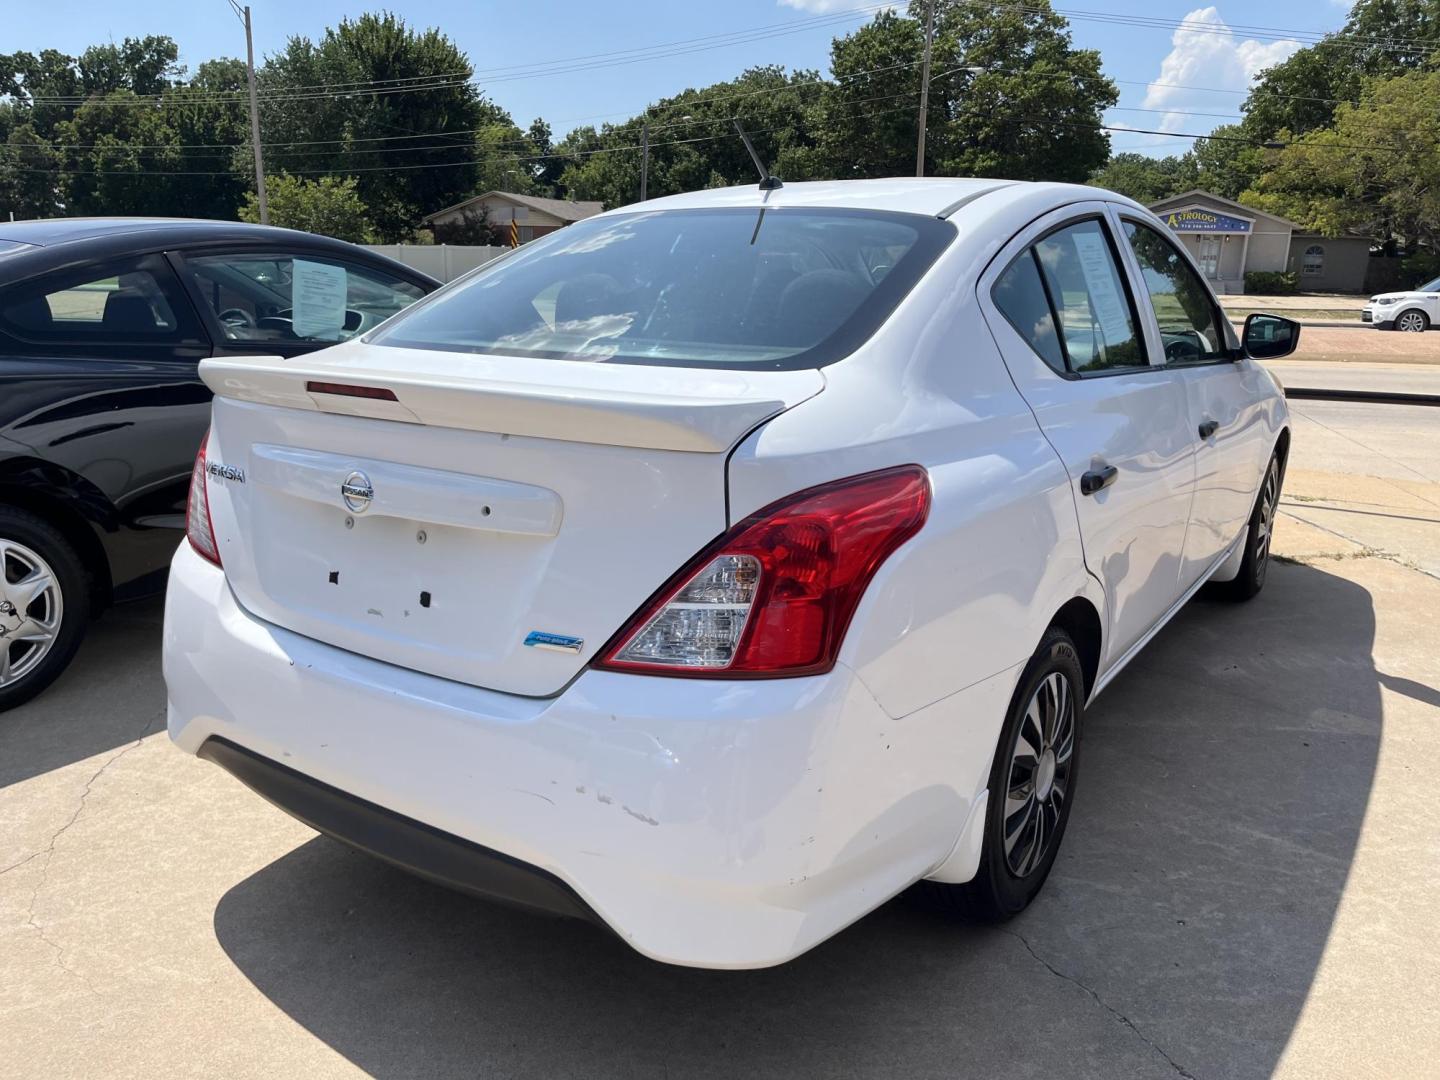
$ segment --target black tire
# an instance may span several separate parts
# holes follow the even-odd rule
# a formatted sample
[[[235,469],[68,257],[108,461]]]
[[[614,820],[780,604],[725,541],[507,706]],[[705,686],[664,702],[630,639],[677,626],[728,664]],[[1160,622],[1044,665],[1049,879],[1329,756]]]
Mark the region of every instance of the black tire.
[[[984,838],[978,871],[973,880],[962,884],[921,882],[919,898],[946,912],[976,921],[1001,923],[1024,910],[1039,892],[1051,869],[1064,836],[1075,793],[1084,716],[1084,676],[1078,652],[1068,634],[1057,628],[1050,628],[1022,675],[1003,726],[990,776]],[[1009,853],[1006,848],[1006,805],[1018,743],[1024,731],[1032,730],[1025,718],[1030,705],[1052,676],[1058,676],[1065,686],[1072,711],[1068,755],[1063,771],[1055,767],[1049,793],[1061,792],[1063,799],[1051,819],[1044,807],[1049,804],[1028,799],[1024,805],[1042,807],[1015,827],[1015,843]],[[1047,814],[1042,819],[1048,829],[1040,841],[1040,852],[1032,859],[1023,847],[1036,813]],[[1023,808],[1011,815],[1013,825]],[[1019,873],[1011,861],[1020,861]],[[1031,771],[1029,784],[1037,783]]]
[[[1248,601],[1258,594],[1264,586],[1270,559],[1270,542],[1284,475],[1283,462],[1277,450],[1269,461],[1250,517],[1244,542],[1245,552],[1240,570],[1234,580],[1215,584],[1218,597],[1235,602]]]
[[[58,627],[48,648],[29,670],[8,682],[0,683],[0,712],[4,712],[33,698],[51,684],[71,662],[85,634],[90,618],[90,593],[88,576],[73,547],[57,529],[39,517],[18,508],[0,505],[0,547],[7,542],[23,547],[47,563],[59,592]],[[27,611],[41,611],[46,601],[42,600],[20,612],[8,600],[0,599],[0,628],[9,633],[17,630]],[[6,579],[0,586],[0,598],[8,595],[2,590],[17,577],[23,561],[13,554],[6,557],[0,572]],[[9,657],[18,657],[17,668],[27,654],[27,644],[0,636],[0,645]]]
[[[1430,320],[1426,313],[1417,309],[1413,309],[1401,313],[1397,315],[1393,325],[1394,330],[1405,332],[1406,328],[1400,325],[1401,320],[1414,316],[1418,317],[1418,331],[1412,329],[1408,332],[1424,332],[1430,329]]]

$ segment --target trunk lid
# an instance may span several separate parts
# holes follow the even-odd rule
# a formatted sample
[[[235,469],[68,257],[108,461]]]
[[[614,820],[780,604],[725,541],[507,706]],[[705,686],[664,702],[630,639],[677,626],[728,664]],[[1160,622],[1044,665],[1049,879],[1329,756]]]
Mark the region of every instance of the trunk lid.
[[[206,360],[200,373],[216,394],[208,457],[211,514],[227,577],[240,604],[266,621],[366,656],[465,683],[517,694],[544,696],[560,691],[657,587],[726,526],[725,471],[728,451],[755,426],[819,392],[825,383],[819,371],[748,372],[595,364],[350,345],[291,360],[257,357]],[[361,386],[394,397],[356,397],[316,391],[315,383]]]

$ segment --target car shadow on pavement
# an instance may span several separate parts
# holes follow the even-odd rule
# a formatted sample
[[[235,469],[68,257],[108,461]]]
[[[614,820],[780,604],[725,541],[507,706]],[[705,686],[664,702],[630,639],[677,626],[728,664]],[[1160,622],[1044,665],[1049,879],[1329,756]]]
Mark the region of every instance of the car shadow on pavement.
[[[163,597],[115,606],[92,624],[71,666],[46,690],[26,704],[0,714],[0,788],[116,748],[164,727],[164,697],[155,694],[154,685],[163,612]]]
[[[1372,783],[1382,725],[1371,596],[1363,587],[1310,566],[1276,564],[1266,591],[1250,605],[1194,602],[1099,700],[1088,716],[1077,802],[1064,849],[1043,895],[1024,915],[1001,928],[951,923],[901,897],[793,963],[767,971],[713,973],[648,962],[597,928],[488,906],[408,877],[324,838],[308,842],[231,888],[214,913],[217,939],[241,972],[281,1010],[372,1075],[619,1076],[921,1075],[1262,1077],[1270,1074],[1286,1044],[1319,964],[1348,873]]]

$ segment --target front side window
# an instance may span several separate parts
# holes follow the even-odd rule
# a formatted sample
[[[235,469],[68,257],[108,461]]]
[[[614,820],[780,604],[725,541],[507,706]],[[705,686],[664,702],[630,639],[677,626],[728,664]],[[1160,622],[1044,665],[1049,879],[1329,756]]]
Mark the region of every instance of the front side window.
[[[6,292],[0,300],[0,323],[19,337],[35,340],[163,341],[176,339],[193,328],[183,325],[177,311],[184,311],[184,305],[164,283],[171,273],[157,256],[62,272]]]
[[[220,255],[187,255],[186,265],[228,342],[338,342],[368,331],[425,295],[423,288],[379,270],[321,256],[275,253],[239,253]]]
[[[369,340],[379,345],[583,361],[690,367],[792,369],[823,366],[851,353],[880,325],[955,235],[954,225],[928,216],[855,210],[785,208],[725,209],[649,211],[584,220],[537,240],[404,315]]]
[[[1139,264],[1164,345],[1166,363],[1193,363],[1229,359],[1228,349],[1214,302],[1208,289],[1174,245],[1157,231],[1145,225],[1126,220],[1123,228]]]

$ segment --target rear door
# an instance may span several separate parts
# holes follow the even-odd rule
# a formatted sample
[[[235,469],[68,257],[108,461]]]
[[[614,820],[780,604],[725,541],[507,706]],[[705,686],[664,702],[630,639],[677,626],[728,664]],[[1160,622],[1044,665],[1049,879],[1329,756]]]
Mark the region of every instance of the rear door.
[[[212,347],[166,259],[158,253],[79,263],[0,289],[0,349],[6,360],[0,382],[0,432],[92,485],[77,497],[99,499],[113,507],[125,529],[120,543],[112,545],[112,572],[116,585],[163,567],[177,542],[173,529],[181,528],[191,467],[208,420],[210,392],[199,379],[197,365]]]
[[[1097,202],[1068,207],[1040,219],[1011,242],[980,278],[979,301],[1013,378],[1070,475],[1088,567],[1103,583],[1109,608],[1108,660],[1117,659],[1149,630],[1180,595],[1181,562],[1194,479],[1194,448],[1184,387],[1178,375],[1153,360],[1154,347],[1137,312],[1106,206]]]
[[[1187,587],[1202,576],[1245,527],[1270,449],[1270,437],[1262,405],[1265,375],[1251,362],[1237,359],[1218,303],[1180,249],[1154,224],[1120,214],[1121,229],[1141,280],[1141,309],[1147,321],[1153,319],[1163,346],[1166,366],[1179,378],[1185,390],[1190,435],[1196,448],[1196,482],[1180,584]]]

